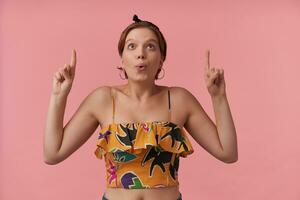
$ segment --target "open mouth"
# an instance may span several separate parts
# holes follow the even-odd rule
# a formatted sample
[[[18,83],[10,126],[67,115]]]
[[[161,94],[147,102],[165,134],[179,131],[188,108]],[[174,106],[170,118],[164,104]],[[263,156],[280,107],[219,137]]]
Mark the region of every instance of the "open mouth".
[[[137,70],[145,70],[146,68],[146,66],[144,65],[135,66],[139,69]]]

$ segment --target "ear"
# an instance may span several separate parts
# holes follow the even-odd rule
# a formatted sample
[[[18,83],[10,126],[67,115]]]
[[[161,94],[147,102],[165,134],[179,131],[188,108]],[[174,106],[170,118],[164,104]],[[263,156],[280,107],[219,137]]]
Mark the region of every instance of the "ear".
[[[163,60],[160,60],[160,66],[161,68],[163,64]]]

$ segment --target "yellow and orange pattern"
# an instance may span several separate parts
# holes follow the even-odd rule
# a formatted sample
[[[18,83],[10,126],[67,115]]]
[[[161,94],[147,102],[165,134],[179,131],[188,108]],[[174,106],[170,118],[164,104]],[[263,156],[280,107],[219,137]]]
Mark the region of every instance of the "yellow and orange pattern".
[[[107,187],[114,188],[138,189],[163,187],[179,185],[178,179],[179,157],[185,157],[194,152],[185,130],[172,122],[153,121],[155,122],[118,123],[120,124],[113,123],[101,128],[97,142],[97,148],[94,153],[100,159],[105,158],[106,176]]]

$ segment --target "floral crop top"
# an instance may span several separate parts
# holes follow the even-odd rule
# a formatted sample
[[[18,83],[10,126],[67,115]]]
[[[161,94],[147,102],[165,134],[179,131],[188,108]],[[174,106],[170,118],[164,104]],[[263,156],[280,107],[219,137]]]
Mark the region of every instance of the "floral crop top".
[[[106,176],[106,181],[107,187],[112,188],[138,189],[149,188],[167,187],[168,186],[179,185],[178,179],[179,157],[185,157],[194,152],[185,130],[169,120],[168,121],[139,122],[133,123],[114,123],[114,116],[115,108],[114,97],[112,94],[113,110],[113,123],[101,128],[97,142],[97,148],[94,153],[100,159],[105,158]],[[171,114],[170,103],[170,92],[168,89],[169,111],[169,119]]]

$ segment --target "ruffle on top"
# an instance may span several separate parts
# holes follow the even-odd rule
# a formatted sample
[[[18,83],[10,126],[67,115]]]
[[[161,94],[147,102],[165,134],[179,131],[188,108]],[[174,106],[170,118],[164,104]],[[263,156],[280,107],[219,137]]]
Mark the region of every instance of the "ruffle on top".
[[[153,122],[146,122],[128,123],[110,124],[107,126],[103,127],[100,131],[97,142],[97,148],[94,153],[97,158],[101,159],[107,152],[112,153],[119,151],[129,151],[130,153],[139,154],[142,150],[152,146],[160,148],[165,151],[172,152],[178,154],[182,157],[186,157],[188,155],[193,153],[194,151],[190,141],[189,140],[186,131],[173,122],[162,122],[157,121]]]

